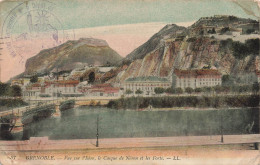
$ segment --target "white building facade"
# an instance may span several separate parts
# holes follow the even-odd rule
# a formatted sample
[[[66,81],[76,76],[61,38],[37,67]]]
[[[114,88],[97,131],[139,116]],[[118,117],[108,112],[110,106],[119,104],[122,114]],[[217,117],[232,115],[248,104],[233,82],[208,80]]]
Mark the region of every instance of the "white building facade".
[[[129,90],[133,92],[132,94],[137,95],[136,92],[138,89],[142,91],[144,96],[147,95],[147,96],[156,94],[155,93],[154,90],[159,87],[162,88],[169,88],[171,87],[171,83],[167,78],[163,78],[151,76],[149,77],[145,77],[127,78],[129,79],[125,80],[124,87],[124,92],[125,94],[127,90]]]
[[[59,94],[61,95],[72,94],[77,94],[81,93],[79,92],[77,87],[79,83],[79,81],[75,80],[63,80],[61,81],[51,82],[46,84],[44,93],[49,95],[51,96],[55,96]]]
[[[210,69],[191,70],[179,70],[177,69],[173,71],[172,82],[173,88],[180,88],[184,89],[189,87],[194,89],[196,88],[207,87],[211,87],[219,85],[221,85],[221,80],[222,76],[221,73],[216,70]]]

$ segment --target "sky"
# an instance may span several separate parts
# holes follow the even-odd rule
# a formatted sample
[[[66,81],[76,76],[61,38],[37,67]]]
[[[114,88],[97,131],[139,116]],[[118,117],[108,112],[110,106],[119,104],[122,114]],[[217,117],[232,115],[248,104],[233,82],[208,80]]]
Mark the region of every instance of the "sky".
[[[26,60],[35,55],[42,49],[50,48],[71,39],[78,39],[84,37],[92,37],[106,40],[112,49],[116,50],[120,55],[124,57],[136,48],[148,40],[151,36],[157,32],[167,24],[175,23],[184,26],[189,26],[201,17],[217,15],[234,15],[239,17],[257,19],[254,13],[258,13],[259,9],[256,3],[240,0],[233,1],[231,0],[74,0],[30,1],[26,4],[25,1],[13,1],[4,1],[0,2],[0,16],[1,38],[5,38],[7,33],[11,33],[11,40],[3,39],[2,49],[1,76],[0,74],[1,81],[6,81],[12,77],[24,71]],[[50,25],[42,29],[37,26],[39,34],[34,31],[30,31],[30,35],[28,38],[28,15],[32,15],[32,24],[36,24],[41,25],[45,23]],[[16,15],[14,22],[11,22],[11,16],[15,13]],[[53,36],[54,32],[60,37],[56,41]],[[8,47],[8,43],[12,44],[13,48]]]

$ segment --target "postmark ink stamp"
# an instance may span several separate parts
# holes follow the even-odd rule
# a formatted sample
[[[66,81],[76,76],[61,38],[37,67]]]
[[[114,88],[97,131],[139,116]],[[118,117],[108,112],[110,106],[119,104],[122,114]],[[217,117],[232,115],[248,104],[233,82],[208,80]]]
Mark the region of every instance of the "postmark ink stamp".
[[[74,39],[74,31],[70,30],[65,30],[64,25],[61,19],[57,16],[56,11],[57,6],[52,2],[44,0],[38,0],[34,1],[29,1],[21,3],[11,10],[8,14],[4,20],[2,27],[2,34],[3,42],[10,55],[13,57],[19,57],[21,62],[25,63],[25,57],[29,55],[33,55],[38,54],[40,50],[45,49],[51,48],[57,46],[66,41]]]

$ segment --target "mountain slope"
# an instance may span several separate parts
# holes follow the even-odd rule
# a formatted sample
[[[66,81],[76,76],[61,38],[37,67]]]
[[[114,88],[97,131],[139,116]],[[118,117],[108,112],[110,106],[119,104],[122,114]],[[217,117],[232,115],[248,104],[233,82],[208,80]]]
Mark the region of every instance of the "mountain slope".
[[[76,41],[68,41],[60,46],[42,51],[35,56],[27,60],[25,74],[31,74],[35,72],[43,74],[48,72],[54,69],[65,70],[71,70],[80,64],[87,65],[114,65],[123,58],[119,54],[109,47],[106,41],[97,39],[89,38],[83,38]]]
[[[128,55],[127,56],[125,60],[134,60],[143,58],[146,54],[162,46],[163,46],[163,41],[167,39],[176,37],[178,34],[182,34],[185,35],[187,29],[184,27],[178,26],[174,24],[170,24],[172,25],[167,25],[157,33],[150,38],[147,42],[140,46]]]
[[[123,82],[129,77],[150,76],[168,77],[171,76],[172,72],[175,68],[182,69],[200,69],[204,67],[209,67],[217,69],[224,74],[232,74],[241,73],[249,71],[253,71],[260,68],[260,61],[259,54],[252,53],[248,50],[242,59],[238,56],[240,48],[236,46],[244,46],[248,45],[234,40],[243,39],[243,43],[246,39],[257,38],[256,40],[250,40],[249,45],[253,42],[251,45],[259,45],[259,29],[256,28],[257,23],[259,27],[259,23],[257,21],[249,19],[243,19],[232,16],[215,16],[213,17],[208,17],[202,18],[190,27],[186,28],[175,25],[167,25],[142,45],[129,54],[124,60],[122,67],[117,69],[121,71],[116,76],[108,81],[113,82]],[[238,37],[233,37],[233,31],[237,34],[237,30],[240,33]],[[247,35],[248,31],[252,32],[252,35]],[[216,32],[212,35],[213,27]],[[221,34],[220,33],[225,30],[225,33]]]

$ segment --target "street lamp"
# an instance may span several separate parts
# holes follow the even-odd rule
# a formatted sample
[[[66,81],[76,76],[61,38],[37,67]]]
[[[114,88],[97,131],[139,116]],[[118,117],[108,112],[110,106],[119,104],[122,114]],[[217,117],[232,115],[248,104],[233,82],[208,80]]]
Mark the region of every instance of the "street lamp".
[[[0,65],[0,83],[1,81],[1,71],[2,73],[1,66],[1,62]],[[1,52],[1,50],[4,48],[0,47],[0,55],[2,55]],[[4,43],[2,42],[0,42],[0,45]],[[0,59],[0,63],[2,60],[3,59]],[[0,38],[1,41],[3,38]]]
[[[223,134],[223,120],[222,109],[221,111],[221,143],[224,143]]]
[[[98,140],[99,136],[98,128],[99,126],[99,114],[97,117],[97,128],[96,139],[97,137],[96,142],[96,147],[99,147],[99,140],[98,142],[99,138]]]

